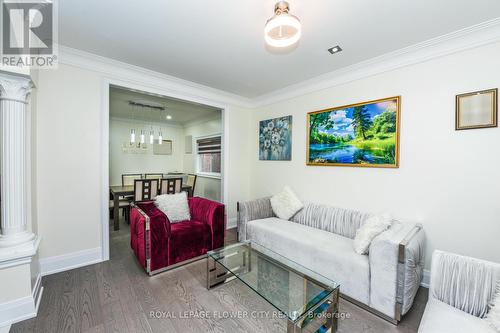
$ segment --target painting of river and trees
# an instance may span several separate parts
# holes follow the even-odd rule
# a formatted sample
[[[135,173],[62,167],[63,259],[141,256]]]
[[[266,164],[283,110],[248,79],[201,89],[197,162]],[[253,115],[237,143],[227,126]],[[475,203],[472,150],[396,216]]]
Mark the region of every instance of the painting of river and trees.
[[[392,97],[384,99],[350,105],[314,112],[308,113],[308,130],[307,165],[328,165],[374,167],[399,167],[399,130],[400,108],[400,97]]]

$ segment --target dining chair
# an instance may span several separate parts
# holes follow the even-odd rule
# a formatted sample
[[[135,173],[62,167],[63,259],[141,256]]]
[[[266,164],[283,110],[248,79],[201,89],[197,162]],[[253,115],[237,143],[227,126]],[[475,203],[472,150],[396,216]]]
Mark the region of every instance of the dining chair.
[[[194,196],[195,187],[197,178],[197,175],[195,174],[188,174],[187,177],[186,185],[190,186],[191,187],[190,191],[190,195],[191,197]]]
[[[180,193],[182,190],[182,178],[178,177],[180,178],[164,178],[161,180],[161,184],[160,188],[161,190],[160,194],[171,194]]]
[[[122,186],[133,186],[136,179],[143,179],[142,174],[122,174]]]
[[[134,202],[149,201],[154,200],[158,194],[159,184],[158,179],[136,179],[134,182]]]
[[[157,179],[158,181],[159,191],[160,193],[161,187],[161,180],[163,177],[163,173],[146,173],[144,178],[147,179]]]

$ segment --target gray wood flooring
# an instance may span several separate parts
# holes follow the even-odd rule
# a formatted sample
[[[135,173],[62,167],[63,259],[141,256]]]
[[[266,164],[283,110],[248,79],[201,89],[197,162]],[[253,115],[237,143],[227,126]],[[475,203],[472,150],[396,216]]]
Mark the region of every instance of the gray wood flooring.
[[[110,230],[110,261],[80,268],[48,276],[43,278],[44,292],[37,317],[14,325],[11,329],[11,333],[26,332],[121,332],[170,332],[174,333],[203,332],[253,332],[286,332],[285,320],[271,316],[259,318],[244,315],[234,318],[223,318],[228,313],[233,314],[256,311],[268,311],[273,314],[274,309],[245,286],[236,280],[210,290],[206,290],[206,261],[202,260],[149,278],[135,260],[129,245],[129,227],[122,221],[120,231]],[[418,293],[413,308],[399,325],[395,326],[341,299],[340,310],[350,317],[339,321],[339,332],[346,333],[367,332],[416,332],[427,300],[427,289],[421,288]],[[236,239],[235,230],[229,230],[225,243],[233,243]],[[195,312],[199,316],[189,318],[189,311]],[[210,318],[201,318],[200,315],[206,313]],[[153,311],[158,315],[150,315]]]

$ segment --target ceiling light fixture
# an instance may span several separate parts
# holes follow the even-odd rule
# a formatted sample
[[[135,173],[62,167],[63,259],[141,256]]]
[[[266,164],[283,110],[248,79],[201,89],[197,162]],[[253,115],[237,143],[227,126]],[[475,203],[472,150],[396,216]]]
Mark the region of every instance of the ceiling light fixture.
[[[275,15],[269,19],[266,23],[264,31],[265,40],[268,45],[275,47],[285,47],[290,46],[298,42],[301,36],[301,25],[300,21],[296,16],[289,14],[289,4],[285,1],[278,1],[275,5],[274,12],[275,10]]]
[[[172,118],[172,116],[171,115],[167,115],[166,118],[167,120],[171,120]]]
[[[328,49],[328,53],[329,52],[332,54],[338,53],[342,51],[342,48],[338,45],[333,47],[332,47]]]

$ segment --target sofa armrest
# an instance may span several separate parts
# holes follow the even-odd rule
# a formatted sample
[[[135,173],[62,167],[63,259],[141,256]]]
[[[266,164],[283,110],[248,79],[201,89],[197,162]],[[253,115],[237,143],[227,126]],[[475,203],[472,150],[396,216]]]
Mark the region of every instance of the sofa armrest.
[[[262,219],[271,217],[275,216],[271,204],[270,197],[266,197],[250,201],[242,202],[238,202],[237,207],[238,214],[237,215],[237,220],[238,238],[240,242],[246,240],[246,223],[253,220]]]
[[[211,231],[212,249],[216,249],[224,246],[224,242],[226,227],[226,223],[225,208],[224,204],[203,198],[199,197],[189,198],[189,204],[191,219],[205,223],[209,225]]]
[[[130,220],[130,228],[131,246],[139,261],[149,274],[168,265],[168,239],[170,235],[170,222],[166,216],[155,206],[153,202],[145,202],[132,205]]]
[[[370,246],[369,252],[370,272],[370,306],[397,321],[401,320],[401,316],[405,314],[410,308],[421,281],[424,263],[425,237],[422,226],[417,224],[408,224],[395,221],[390,229],[375,238]]]

